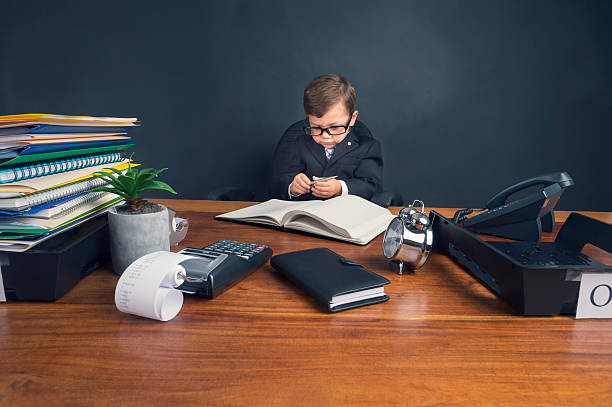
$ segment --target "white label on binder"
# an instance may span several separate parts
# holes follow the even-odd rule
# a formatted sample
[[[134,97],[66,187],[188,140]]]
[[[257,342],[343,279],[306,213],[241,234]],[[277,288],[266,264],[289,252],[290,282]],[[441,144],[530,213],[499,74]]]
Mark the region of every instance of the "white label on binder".
[[[581,279],[576,314],[576,319],[587,318],[612,318],[612,274],[608,273],[583,273]]]
[[[2,274],[1,269],[1,265],[0,267],[0,302],[6,302],[6,298],[4,288]]]
[[[175,288],[182,284],[183,280],[178,273],[186,274],[185,269],[179,263],[192,257],[172,252],[158,251],[144,256],[133,262],[122,274],[117,285],[115,293],[115,304],[120,311],[162,321],[167,321],[175,317],[181,309],[183,302],[183,293]]]

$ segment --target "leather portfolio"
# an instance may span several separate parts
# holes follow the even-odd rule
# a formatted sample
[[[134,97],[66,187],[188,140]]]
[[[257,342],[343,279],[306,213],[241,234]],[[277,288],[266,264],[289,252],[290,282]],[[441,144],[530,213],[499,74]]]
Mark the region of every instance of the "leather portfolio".
[[[271,258],[270,263],[276,270],[313,297],[330,311],[335,312],[386,301],[390,298],[384,292],[383,286],[391,282],[385,278],[366,269],[358,263],[350,259],[345,258],[326,248],[316,248],[277,255]]]

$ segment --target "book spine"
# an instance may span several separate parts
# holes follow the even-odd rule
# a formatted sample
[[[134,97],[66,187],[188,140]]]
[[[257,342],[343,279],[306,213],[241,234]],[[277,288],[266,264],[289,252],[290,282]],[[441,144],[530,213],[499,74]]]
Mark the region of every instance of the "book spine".
[[[27,166],[20,167],[11,169],[7,169],[0,171],[0,183],[7,183],[32,178],[89,167],[103,164],[116,162],[122,159],[121,153],[117,152],[115,153],[105,154],[90,156],[84,156],[70,159],[49,161]]]

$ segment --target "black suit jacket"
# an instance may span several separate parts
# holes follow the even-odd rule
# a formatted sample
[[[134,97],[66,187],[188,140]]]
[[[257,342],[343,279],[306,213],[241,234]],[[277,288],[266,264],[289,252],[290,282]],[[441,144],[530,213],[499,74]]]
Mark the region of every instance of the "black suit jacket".
[[[379,142],[373,138],[368,128],[358,120],[343,141],[337,145],[331,159],[327,160],[324,147],[314,141],[312,137],[305,134],[303,128],[308,125],[307,119],[295,123],[288,128],[280,140],[276,148],[273,165],[273,176],[271,188],[271,194],[273,198],[289,200],[288,187],[297,173],[305,173],[311,180],[313,176],[323,177],[336,175],[347,184],[349,194],[356,195],[370,200],[374,193],[382,191],[382,178],[383,162],[381,146]],[[290,199],[301,200],[320,199],[309,193]]]

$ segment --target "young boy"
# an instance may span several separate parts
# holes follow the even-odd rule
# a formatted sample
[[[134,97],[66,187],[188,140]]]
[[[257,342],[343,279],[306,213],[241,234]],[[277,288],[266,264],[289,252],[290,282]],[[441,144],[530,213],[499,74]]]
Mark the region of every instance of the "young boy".
[[[273,165],[273,176],[271,188],[272,198],[291,200],[325,199],[340,195],[351,194],[369,199],[377,192],[382,191],[382,179],[383,161],[380,143],[374,139],[365,124],[356,120],[359,112],[355,109],[356,97],[354,88],[346,78],[332,73],[316,77],[304,89],[304,108],[307,118],[296,122],[287,129],[276,147]],[[331,179],[318,181],[318,178],[336,177]]]

